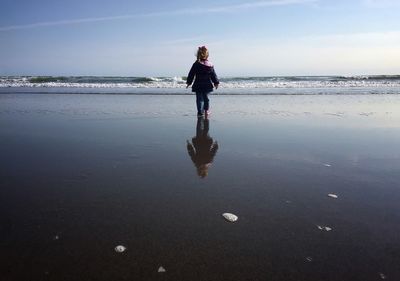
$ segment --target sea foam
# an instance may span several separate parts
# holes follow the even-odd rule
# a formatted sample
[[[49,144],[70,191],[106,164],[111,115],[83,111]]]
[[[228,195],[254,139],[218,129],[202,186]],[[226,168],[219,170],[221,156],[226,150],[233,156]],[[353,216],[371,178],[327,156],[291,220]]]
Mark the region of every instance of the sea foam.
[[[249,92],[261,94],[265,93],[288,94],[292,94],[301,91],[302,93],[317,94],[335,92],[335,89],[340,89],[340,93],[368,93],[383,94],[385,93],[396,94],[400,93],[400,75],[377,75],[375,76],[280,76],[256,77],[224,77],[220,78],[220,93],[249,93]],[[159,93],[181,93],[186,86],[186,77],[179,76],[171,77],[133,77],[87,76],[2,76],[0,79],[0,88],[30,88],[53,89],[66,88],[89,89],[118,89],[134,90],[131,92],[135,94],[135,89],[161,89]],[[312,89],[309,91],[304,91],[304,89]],[[168,90],[163,92],[162,89]]]

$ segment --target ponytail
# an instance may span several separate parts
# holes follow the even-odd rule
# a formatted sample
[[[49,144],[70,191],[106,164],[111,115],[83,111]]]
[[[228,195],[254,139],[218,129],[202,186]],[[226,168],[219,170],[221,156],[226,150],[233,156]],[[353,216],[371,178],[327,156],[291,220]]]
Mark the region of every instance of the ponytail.
[[[209,56],[209,52],[206,46],[200,46],[202,47],[198,47],[197,54],[197,60],[198,62],[202,61],[207,60]]]

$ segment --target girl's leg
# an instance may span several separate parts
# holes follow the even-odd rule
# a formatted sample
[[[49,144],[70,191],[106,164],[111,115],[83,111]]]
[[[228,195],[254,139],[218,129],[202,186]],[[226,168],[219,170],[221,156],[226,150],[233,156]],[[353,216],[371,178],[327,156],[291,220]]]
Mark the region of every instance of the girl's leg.
[[[198,114],[202,114],[202,109],[203,97],[203,93],[197,92],[196,93],[196,102],[197,110]]]
[[[206,92],[207,93],[203,93],[204,106],[204,110],[207,111],[209,110],[209,102],[208,93]]]

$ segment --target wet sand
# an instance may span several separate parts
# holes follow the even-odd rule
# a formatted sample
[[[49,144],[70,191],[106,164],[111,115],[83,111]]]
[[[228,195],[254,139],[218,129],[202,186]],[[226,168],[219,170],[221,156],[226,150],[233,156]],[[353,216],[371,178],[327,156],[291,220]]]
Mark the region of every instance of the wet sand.
[[[207,119],[197,120],[194,96],[64,95],[0,94],[0,246],[1,280],[297,280],[400,280],[400,112],[400,98],[394,95],[340,96],[211,96],[212,115]],[[227,211],[239,217],[238,222],[228,223],[222,216]],[[113,249],[120,244],[127,250],[119,254]],[[157,272],[161,265],[167,272]]]

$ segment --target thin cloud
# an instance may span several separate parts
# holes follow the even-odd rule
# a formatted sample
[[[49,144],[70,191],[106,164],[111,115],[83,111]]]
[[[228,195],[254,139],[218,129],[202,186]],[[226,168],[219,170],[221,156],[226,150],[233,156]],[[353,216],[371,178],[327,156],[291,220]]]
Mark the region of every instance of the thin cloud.
[[[277,0],[275,1],[263,1],[244,3],[233,5],[214,7],[206,9],[207,12],[226,12],[245,9],[249,9],[266,7],[277,6],[282,6],[298,4],[304,4],[317,2],[317,0]]]
[[[192,43],[202,41],[204,40],[204,37],[193,37],[189,38],[182,38],[171,40],[165,41],[160,44],[167,45],[179,45],[188,43]]]
[[[393,7],[400,6],[400,2],[397,0],[363,0],[364,5],[371,8],[388,8]]]
[[[271,0],[269,1],[264,1],[250,2],[233,5],[218,6],[207,8],[202,8],[184,9],[172,11],[158,12],[142,14],[135,14],[104,17],[100,17],[77,19],[35,23],[20,25],[13,25],[0,27],[0,31],[5,31],[29,29],[33,28],[53,26],[64,25],[71,25],[76,24],[97,22],[132,19],[147,17],[169,16],[214,13],[233,12],[241,10],[277,6],[282,6],[313,3],[317,2],[319,0]]]
[[[62,25],[68,25],[84,23],[96,22],[107,21],[115,20],[130,19],[141,16],[139,15],[123,15],[119,16],[102,17],[92,18],[77,19],[69,20],[64,20],[48,22],[44,22],[36,23],[21,25],[16,25],[0,27],[0,31],[7,31],[14,30],[27,29],[41,27],[53,26]]]

